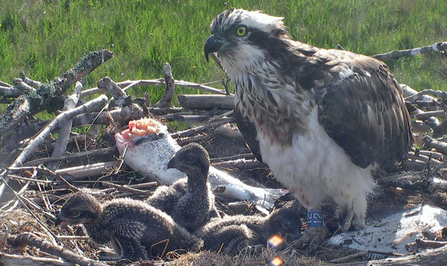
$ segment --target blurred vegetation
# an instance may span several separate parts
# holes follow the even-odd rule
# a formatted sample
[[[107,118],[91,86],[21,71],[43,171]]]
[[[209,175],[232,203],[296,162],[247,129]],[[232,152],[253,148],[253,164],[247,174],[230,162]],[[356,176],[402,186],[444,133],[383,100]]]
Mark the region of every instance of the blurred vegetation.
[[[249,9],[260,9],[272,15],[283,16],[292,36],[296,39],[319,47],[334,48],[339,44],[349,51],[370,55],[401,49],[413,48],[447,40],[447,1],[437,0],[340,0],[336,1],[322,0],[282,0],[273,2],[269,0],[209,1],[123,0],[92,0],[88,1],[70,0],[57,1],[1,0],[0,7],[0,80],[10,83],[24,71],[29,78],[41,81],[48,81],[70,68],[85,54],[91,51],[105,48],[114,52],[115,57],[86,77],[84,81],[85,87],[94,87],[99,79],[107,75],[117,82],[129,79],[149,79],[162,77],[162,66],[166,61],[171,64],[175,78],[201,83],[222,79],[224,75],[214,62],[206,63],[203,54],[203,46],[210,33],[209,24],[215,16],[227,8],[234,7]],[[447,90],[447,58],[445,54],[434,53],[415,57],[386,61],[399,81],[419,90],[428,88]],[[162,94],[161,87],[153,88],[133,89],[132,94],[139,95],[148,90],[155,102]],[[0,106],[0,114],[4,111],[5,106]]]

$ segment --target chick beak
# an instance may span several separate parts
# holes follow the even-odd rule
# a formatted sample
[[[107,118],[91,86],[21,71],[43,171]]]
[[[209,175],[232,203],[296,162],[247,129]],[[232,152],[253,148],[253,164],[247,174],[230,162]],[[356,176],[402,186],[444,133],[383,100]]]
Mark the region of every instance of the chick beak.
[[[178,164],[178,160],[176,156],[172,157],[167,166],[167,169],[177,168]]]

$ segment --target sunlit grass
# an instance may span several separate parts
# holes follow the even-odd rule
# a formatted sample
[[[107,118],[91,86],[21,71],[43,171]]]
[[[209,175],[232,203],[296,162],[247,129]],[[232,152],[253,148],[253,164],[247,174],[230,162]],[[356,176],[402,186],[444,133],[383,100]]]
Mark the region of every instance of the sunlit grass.
[[[201,83],[220,79],[225,76],[214,63],[206,63],[203,54],[203,45],[209,34],[209,25],[213,17],[228,7],[240,7],[248,9],[261,9],[270,14],[285,17],[285,22],[294,38],[320,47],[335,48],[338,43],[348,50],[369,55],[400,49],[429,45],[439,41],[447,41],[447,1],[424,1],[404,0],[384,1],[354,0],[320,1],[316,0],[288,1],[186,1],[135,0],[69,1],[2,0],[0,4],[0,80],[10,82],[22,72],[34,79],[42,81],[50,80],[74,65],[83,55],[93,50],[108,49],[114,52],[115,57],[84,79],[86,87],[96,86],[98,80],[107,75],[117,82],[129,79],[148,79],[162,77],[162,65],[167,61],[171,64],[175,78]],[[417,89],[431,88],[447,90],[447,56],[432,54],[396,60],[387,61],[398,80]],[[155,99],[161,96],[160,89],[142,88],[131,92],[139,96],[144,90],[149,90]]]

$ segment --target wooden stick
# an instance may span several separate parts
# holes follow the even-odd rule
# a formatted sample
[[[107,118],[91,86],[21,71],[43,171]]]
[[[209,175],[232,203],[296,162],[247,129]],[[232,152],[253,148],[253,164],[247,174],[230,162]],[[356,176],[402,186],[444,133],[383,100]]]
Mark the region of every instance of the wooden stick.
[[[177,96],[180,105],[185,108],[192,109],[210,109],[215,108],[230,109],[234,109],[234,96],[230,95],[199,95],[201,94],[192,95],[182,94]]]
[[[111,147],[102,149],[92,150],[81,152],[69,154],[55,158],[49,157],[41,158],[25,163],[26,166],[36,166],[42,164],[49,163],[47,162],[62,161],[66,160],[69,161],[75,159],[84,157],[99,156],[103,156],[113,154],[118,152],[117,148],[114,146]]]
[[[151,86],[164,85],[165,83],[164,79],[154,79],[150,80],[138,80],[134,81],[130,80],[117,83],[117,85],[121,87],[125,90],[135,87],[144,86]],[[176,86],[185,87],[189,87],[213,93],[226,95],[227,93],[225,91],[201,84],[180,80],[175,80],[174,83]],[[99,88],[93,88],[88,90],[81,92],[81,97],[94,94],[106,92]]]
[[[423,138],[424,143],[430,148],[434,148],[439,152],[445,154],[447,154],[447,143],[439,141],[427,135]]]
[[[90,176],[99,176],[105,173],[106,172],[111,172],[110,169],[114,167],[116,167],[120,165],[120,161],[113,161],[109,162],[104,162],[87,165],[78,166],[76,167],[72,167],[61,169],[56,170],[55,173],[59,174],[63,175],[61,176],[67,175],[73,178],[74,179],[79,179]]]
[[[70,111],[64,112],[59,115],[36,136],[22,152],[16,159],[10,167],[14,167],[18,166],[23,165],[25,161],[30,155],[45,139],[58,125],[61,121],[65,121],[81,113],[88,112],[94,108],[99,105],[100,106],[104,105],[107,101],[107,97],[104,95],[102,95],[97,98],[90,101]]]
[[[121,107],[108,111],[96,112],[92,112],[83,114],[76,116],[73,120],[73,126],[77,127],[95,124],[104,124],[102,125],[114,124],[118,121],[125,123],[131,120],[136,120],[141,118],[145,116],[142,108],[135,104],[132,104],[127,106]]]
[[[161,100],[155,104],[154,107],[167,108],[168,108],[172,107],[172,99],[175,93],[175,80],[174,80],[171,67],[169,63],[165,63],[163,70],[164,82],[165,80],[166,86],[165,92]]]
[[[75,266],[76,264],[72,262],[67,262],[60,259],[56,259],[43,257],[38,257],[26,255],[20,255],[8,254],[1,252],[0,255],[0,265],[7,266]]]
[[[9,243],[15,246],[22,245],[24,244],[36,247],[42,251],[51,254],[55,256],[60,257],[78,264],[82,266],[107,266],[107,264],[103,262],[93,260],[76,254],[62,247],[56,246],[51,243],[47,240],[28,232],[17,235],[9,236],[7,240]]]
[[[423,120],[433,116],[445,116],[446,114],[447,113],[443,110],[439,110],[437,111],[433,111],[425,112],[414,115],[413,116],[414,119],[419,119]]]
[[[425,95],[426,95],[437,97],[432,99],[434,100],[438,100],[435,98],[446,98],[447,96],[447,92],[438,90],[437,90],[426,89],[421,91],[416,94],[413,94],[413,95],[406,98],[406,100],[412,102],[417,99]]]
[[[441,52],[447,50],[447,42],[439,42],[429,46],[427,46],[416,48],[405,50],[398,50],[383,54],[379,54],[372,56],[375,58],[381,60],[395,59],[408,56],[413,56],[431,52],[433,51],[436,52]]]
[[[69,140],[72,127],[72,118],[59,122],[59,135],[52,153],[51,158],[58,158],[64,154],[65,154]],[[69,111],[74,109],[78,103],[83,86],[80,82],[77,82],[74,90],[73,94],[68,97],[64,102],[64,106],[62,111]],[[54,169],[52,170],[59,168],[59,163],[56,161],[49,164],[47,168]]]
[[[234,118],[223,118],[223,119],[212,122],[202,126],[178,132],[171,134],[171,135],[174,139],[177,138],[192,136],[192,135],[196,135],[199,133],[204,132],[212,128],[217,127],[223,124],[235,122]]]
[[[146,190],[142,190],[130,187],[126,185],[118,185],[110,182],[102,181],[101,180],[101,184],[106,187],[110,187],[118,189],[123,191],[130,192],[133,194],[137,194],[144,195],[148,196],[152,194],[153,192]]]
[[[238,159],[236,160],[227,161],[214,163],[212,165],[217,167],[226,168],[249,169],[260,168],[266,168],[266,165],[262,163],[255,159],[248,160],[244,159]]]
[[[107,50],[102,50],[100,51],[92,52],[83,57],[74,67],[53,80],[49,83],[41,86],[36,90],[30,93],[24,94],[20,96],[9,105],[6,111],[0,120],[0,135],[7,133],[19,123],[25,120],[25,118],[38,112],[45,108],[44,104],[48,104],[50,100],[54,100],[65,92],[65,90],[83,77],[88,74],[101,64],[112,57],[113,54]],[[45,107],[47,108],[55,106],[50,105]]]

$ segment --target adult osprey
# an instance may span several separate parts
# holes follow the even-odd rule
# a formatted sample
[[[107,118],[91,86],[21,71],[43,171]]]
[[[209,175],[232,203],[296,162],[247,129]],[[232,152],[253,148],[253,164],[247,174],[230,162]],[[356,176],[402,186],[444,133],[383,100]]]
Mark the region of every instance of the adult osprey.
[[[410,118],[405,106],[402,90],[385,63],[370,57],[340,50],[326,50],[292,40],[283,24],[283,18],[271,16],[257,11],[248,11],[240,9],[230,9],[223,12],[214,19],[211,25],[211,34],[205,45],[206,58],[212,52],[236,88],[235,111],[239,120],[248,119],[254,125],[256,141],[246,141],[251,145],[257,145],[263,162],[267,164],[277,179],[294,194],[301,204],[311,211],[318,211],[324,199],[328,197],[333,199],[339,207],[336,215],[346,214],[342,229],[347,230],[353,225],[357,228],[363,226],[367,208],[367,199],[376,186],[371,173],[373,162],[389,170],[404,159],[412,144]]]

